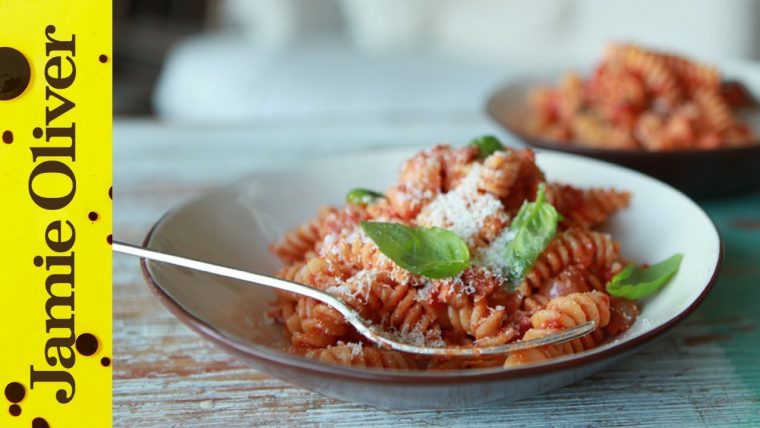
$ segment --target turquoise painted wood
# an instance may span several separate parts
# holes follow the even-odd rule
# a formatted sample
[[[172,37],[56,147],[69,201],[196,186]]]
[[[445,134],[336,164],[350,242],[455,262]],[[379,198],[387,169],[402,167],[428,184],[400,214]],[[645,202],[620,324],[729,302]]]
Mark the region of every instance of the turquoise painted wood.
[[[749,195],[700,203],[716,224],[722,237],[724,248],[724,261],[719,279],[714,290],[695,316],[703,319],[711,328],[697,344],[711,341],[724,351],[728,361],[738,377],[742,385],[746,387],[755,404],[756,412],[760,407],[760,192]]]
[[[114,425],[127,427],[180,426],[392,426],[760,426],[760,192],[751,195],[701,202],[721,232],[726,256],[717,285],[700,309],[667,336],[619,364],[574,385],[516,403],[465,410],[439,411],[403,411],[379,410],[332,400],[290,385],[252,369],[209,344],[183,326],[156,301],[143,282],[135,259],[116,255],[114,259]],[[394,145],[428,146],[439,141],[464,142],[474,135],[500,132],[479,114],[454,115],[340,120],[260,122],[248,127],[179,126],[145,121],[117,122],[115,131],[114,180],[114,235],[120,239],[139,243],[151,224],[167,209],[193,193],[257,169],[347,150]]]

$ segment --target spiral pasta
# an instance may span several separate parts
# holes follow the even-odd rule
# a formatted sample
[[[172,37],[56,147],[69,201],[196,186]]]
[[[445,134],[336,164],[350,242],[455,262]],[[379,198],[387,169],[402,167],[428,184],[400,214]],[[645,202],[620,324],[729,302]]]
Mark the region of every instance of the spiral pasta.
[[[497,152],[488,157],[484,162],[478,186],[479,189],[492,194],[498,198],[503,199],[509,196],[510,192],[516,181],[520,172],[522,163],[516,151],[506,151],[504,152]]]
[[[680,94],[680,88],[675,75],[668,69],[666,61],[661,55],[646,50],[634,45],[622,45],[610,45],[611,59],[619,58],[623,67],[631,71],[640,75],[646,87],[653,92],[660,96],[667,98],[677,98]]]
[[[334,308],[310,298],[299,298],[291,313],[289,310],[283,311],[284,324],[290,334],[293,345],[297,347],[310,348],[320,348],[335,344],[341,338],[347,335],[350,331],[350,327],[342,316]]]
[[[548,183],[547,188],[547,200],[565,217],[561,225],[566,227],[573,225],[588,228],[601,224],[618,211],[628,206],[630,199],[630,193],[618,191],[614,189],[603,189],[599,188],[581,189],[558,183]]]
[[[713,91],[699,88],[694,91],[694,101],[698,108],[701,109],[703,118],[706,124],[718,131],[724,131],[732,127],[734,122],[730,109],[727,103],[717,91]]]
[[[602,271],[602,272],[611,270],[619,259],[619,244],[607,234],[574,227],[559,233],[537,260],[532,269],[525,279],[525,283],[534,288],[538,288],[547,280],[571,265],[575,265],[589,270]]]
[[[529,112],[524,127],[526,133],[558,141],[608,149],[631,150],[640,149],[654,151],[698,149],[711,149],[729,146],[744,146],[757,142],[757,137],[747,125],[737,120],[731,108],[734,104],[728,96],[717,69],[671,54],[652,51],[632,44],[611,44],[592,74],[585,81],[573,72],[564,75],[556,88],[538,87],[529,98]]]
[[[475,342],[482,346],[487,346],[508,343],[517,336],[517,330],[507,322],[508,314],[504,307],[492,307],[484,300],[469,303],[459,308],[448,306],[442,316],[445,326],[456,332],[462,333],[474,338]]]
[[[714,67],[696,63],[675,55],[669,54],[660,54],[661,58],[665,61],[666,65],[672,70],[683,83],[687,91],[692,92],[698,88],[706,88],[707,90],[720,91],[721,79],[720,72]]]
[[[402,166],[399,175],[399,183],[388,190],[387,198],[396,215],[402,219],[409,219],[417,215],[425,204],[431,201],[439,194],[455,187],[465,177],[472,162],[477,155],[477,151],[472,147],[460,148],[454,148],[440,144],[429,151],[423,151],[405,162]]]
[[[542,337],[555,331],[574,327],[589,321],[595,322],[596,328],[592,333],[565,343],[534,348],[515,352],[509,355],[504,364],[506,367],[510,366],[533,363],[563,355],[579,352],[598,346],[604,337],[603,328],[607,326],[610,320],[610,309],[609,296],[603,292],[594,291],[586,293],[574,293],[552,299],[547,304],[545,309],[538,311],[531,316],[532,329],[527,331],[523,337],[524,340]]]
[[[399,267],[379,251],[377,245],[373,242],[358,227],[348,231],[344,231],[337,235],[328,235],[319,250],[320,256],[331,269],[340,273],[340,278],[347,278],[359,271],[369,269],[386,272],[395,282],[402,283],[419,284],[422,280],[417,276]]]
[[[315,219],[293,230],[270,248],[285,263],[276,276],[324,291],[340,299],[367,320],[403,341],[428,346],[493,346],[540,337],[593,319],[599,327],[590,335],[565,344],[521,351],[508,357],[451,358],[447,357],[424,358],[378,348],[366,340],[333,308],[314,299],[278,291],[269,316],[283,325],[290,342],[289,350],[323,362],[384,369],[430,369],[477,368],[530,363],[589,349],[629,329],[639,311],[634,303],[608,298],[604,285],[623,265],[619,243],[595,228],[629,204],[630,194],[613,189],[580,189],[567,184],[547,183],[530,150],[501,149],[480,157],[478,147],[457,148],[438,146],[411,157],[401,168],[399,179],[381,198],[365,204],[322,208]],[[401,223],[407,225],[444,228],[463,239],[470,253],[470,264],[457,275],[438,279],[427,278],[402,268],[382,252],[360,225],[365,220]],[[512,220],[524,202],[535,200],[538,186],[544,184],[546,198],[564,217],[553,239],[540,253],[522,282],[512,285],[505,275],[503,258]],[[568,79],[563,85],[566,92],[583,91],[578,79]],[[567,114],[573,114],[573,106],[567,105]]]
[[[437,332],[438,328],[436,315],[430,306],[418,301],[416,289],[406,284],[401,284],[394,287],[384,287],[380,289],[379,301],[382,303],[382,307],[378,308],[378,313],[386,325],[390,326],[402,332],[407,332],[420,331],[428,334],[432,332],[438,336]]]
[[[321,231],[322,222],[331,214],[337,211],[334,207],[321,210],[318,217],[286,233],[282,239],[270,246],[270,251],[286,262],[290,263],[303,260],[308,252],[312,250],[323,235]]]
[[[356,366],[360,367],[408,370],[418,368],[414,359],[399,352],[377,349],[365,346],[359,343],[352,343],[350,344],[342,344],[330,346],[320,349],[309,350],[306,354],[307,356],[328,363]]]

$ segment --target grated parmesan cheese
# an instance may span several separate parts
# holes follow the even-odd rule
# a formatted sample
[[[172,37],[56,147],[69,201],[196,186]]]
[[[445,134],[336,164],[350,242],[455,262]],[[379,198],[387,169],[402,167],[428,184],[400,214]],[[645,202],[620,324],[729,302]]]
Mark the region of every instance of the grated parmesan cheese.
[[[356,226],[348,235],[345,240],[351,244],[368,242],[369,238],[365,234],[363,230],[360,226]]]
[[[370,292],[373,284],[377,281],[378,271],[370,269],[366,269],[358,272],[347,281],[351,282],[355,286],[354,295],[356,297],[361,297],[365,302],[368,301]]]
[[[426,280],[423,286],[417,290],[417,293],[415,297],[417,301],[421,302],[425,302],[429,301],[433,293],[437,287],[436,283],[432,281]]]
[[[428,189],[423,190],[415,183],[409,183],[403,191],[397,193],[395,196],[398,202],[402,204],[413,203],[430,199],[433,195],[432,191]]]
[[[349,297],[353,295],[353,293],[349,287],[345,284],[338,285],[334,285],[329,287],[324,291],[336,297]]]
[[[501,202],[491,194],[482,194],[478,192],[477,187],[481,169],[481,165],[473,165],[468,174],[459,185],[448,193],[439,194],[435,199],[424,208],[417,218],[417,223],[424,226],[445,228],[461,237],[469,246],[473,246],[476,238],[483,227],[487,218],[503,212]]]
[[[490,308],[490,312],[500,312],[505,310],[505,307],[502,305],[497,305],[496,307]]]
[[[451,285],[455,289],[457,294],[471,295],[476,293],[476,288],[470,283],[465,284],[460,274],[455,277],[443,280],[445,284],[446,283]]]
[[[362,355],[363,349],[362,343],[350,342],[345,344],[351,349],[351,354],[352,358],[355,358]]]
[[[351,277],[347,279],[345,283],[338,285],[334,285],[324,290],[328,293],[337,297],[351,297],[358,298],[365,302],[369,299],[369,295],[373,284],[375,283],[378,273],[376,270],[370,269],[364,269],[356,273]]]
[[[413,344],[419,346],[425,346],[442,347],[447,345],[440,335],[440,331],[436,330],[423,330],[419,324],[417,324],[410,330],[404,330],[400,331],[396,330],[391,332],[401,342]]]
[[[481,250],[474,263],[478,265],[492,270],[495,274],[500,275],[506,268],[506,256],[505,251],[507,244],[515,238],[516,232],[506,227],[499,236],[487,247]]]
[[[328,233],[323,239],[323,243],[322,241],[323,248],[326,247],[333,247],[335,244],[337,240],[337,235],[334,233]]]

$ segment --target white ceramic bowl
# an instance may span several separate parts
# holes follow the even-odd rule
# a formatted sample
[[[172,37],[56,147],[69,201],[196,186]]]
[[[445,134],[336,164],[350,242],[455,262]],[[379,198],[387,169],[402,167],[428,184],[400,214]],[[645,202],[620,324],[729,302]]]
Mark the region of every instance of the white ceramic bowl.
[[[632,205],[609,221],[608,231],[621,242],[623,255],[642,262],[657,262],[677,253],[684,253],[683,264],[673,281],[643,303],[642,313],[632,328],[613,342],[585,352],[536,365],[509,369],[460,370],[441,372],[409,372],[355,368],[325,364],[280,351],[287,342],[283,326],[272,323],[266,316],[268,302],[274,298],[271,289],[152,262],[143,262],[145,277],[162,302],[189,326],[208,339],[272,375],[338,399],[391,408],[463,408],[500,400],[515,400],[566,385],[594,373],[668,331],[701,304],[715,280],[722,255],[719,235],[709,218],[694,202],[669,186],[634,171],[595,160],[560,153],[540,152],[536,159],[549,178],[580,186],[610,186],[633,191]],[[280,263],[267,251],[267,245],[288,229],[313,216],[319,205],[342,203],[345,192],[354,187],[385,189],[393,182],[400,163],[413,154],[412,149],[355,153],[316,161],[273,172],[253,174],[230,185],[213,190],[180,205],[160,219],[146,239],[149,248],[235,267],[270,274],[276,271]]]

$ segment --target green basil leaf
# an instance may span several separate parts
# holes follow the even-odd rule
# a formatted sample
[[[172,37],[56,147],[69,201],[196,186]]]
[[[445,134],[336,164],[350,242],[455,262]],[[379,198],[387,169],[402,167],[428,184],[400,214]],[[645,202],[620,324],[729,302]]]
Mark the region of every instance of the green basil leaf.
[[[371,190],[360,188],[355,188],[348,192],[346,196],[346,200],[349,204],[356,205],[365,205],[373,202],[377,199],[385,197],[383,194]]]
[[[632,264],[628,265],[620,272],[613,277],[606,287],[609,294],[615,297],[624,298],[630,300],[637,300],[652,294],[666,284],[675,275],[679,268],[683,257],[681,254],[676,254],[661,262],[648,267],[636,266]]]
[[[411,227],[396,223],[370,222],[365,221],[360,224],[362,228],[378,247],[380,251],[399,266],[409,271],[429,278],[436,279],[454,277],[465,269],[469,265],[470,256],[468,248],[464,240],[451,231],[436,227],[429,228],[417,227]]]
[[[470,147],[471,146],[477,147],[479,150],[478,159],[483,160],[495,152],[504,149],[503,144],[495,137],[491,135],[487,135],[472,139],[469,143]]]
[[[532,267],[538,257],[545,249],[556,234],[558,222],[562,219],[560,215],[550,203],[546,202],[545,189],[543,184],[540,184],[535,202],[525,202],[522,206],[510,225],[508,232],[513,235],[513,239],[506,244],[506,276],[513,285],[519,285]]]

